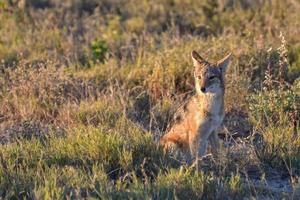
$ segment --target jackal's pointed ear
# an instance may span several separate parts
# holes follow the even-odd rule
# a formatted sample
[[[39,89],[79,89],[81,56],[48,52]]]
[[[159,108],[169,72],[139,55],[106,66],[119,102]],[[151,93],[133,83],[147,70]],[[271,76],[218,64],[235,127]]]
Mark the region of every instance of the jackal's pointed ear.
[[[225,73],[229,64],[231,57],[231,53],[230,53],[222,59],[217,62],[217,66],[221,69],[222,73]]]
[[[198,66],[197,65],[207,62],[194,50],[191,52],[191,56],[193,61],[194,66]]]

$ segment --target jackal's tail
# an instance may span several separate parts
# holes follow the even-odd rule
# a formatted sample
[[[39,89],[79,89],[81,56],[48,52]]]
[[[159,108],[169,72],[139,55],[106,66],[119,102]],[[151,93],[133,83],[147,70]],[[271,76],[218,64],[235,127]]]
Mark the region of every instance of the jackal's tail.
[[[166,150],[175,145],[180,148],[186,148],[188,147],[188,143],[186,139],[186,138],[183,137],[183,135],[176,132],[170,132],[166,134],[159,140],[160,145],[162,145]]]

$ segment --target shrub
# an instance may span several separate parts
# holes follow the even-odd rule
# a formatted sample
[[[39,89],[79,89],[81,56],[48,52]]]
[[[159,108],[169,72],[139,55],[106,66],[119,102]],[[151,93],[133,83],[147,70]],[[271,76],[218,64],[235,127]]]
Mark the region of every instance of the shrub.
[[[96,40],[92,42],[91,47],[92,53],[92,57],[94,62],[99,62],[103,63],[106,59],[107,58],[108,46],[106,42],[107,41],[101,40]]]

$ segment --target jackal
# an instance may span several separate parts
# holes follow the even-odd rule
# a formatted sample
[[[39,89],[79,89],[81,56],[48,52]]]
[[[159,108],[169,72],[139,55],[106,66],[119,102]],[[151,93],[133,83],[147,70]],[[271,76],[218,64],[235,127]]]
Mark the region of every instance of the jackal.
[[[211,63],[202,58],[195,50],[191,54],[194,66],[194,73],[196,94],[189,99],[175,114],[174,118],[175,123],[171,126],[169,130],[160,140],[160,144],[164,146],[164,150],[174,146],[174,145],[188,154],[190,159],[204,156],[206,153],[208,142],[210,143],[213,155],[217,156],[220,148],[220,142],[216,130],[222,123],[224,116],[224,105],[225,83],[225,74],[230,60],[231,54],[229,54],[219,61],[215,63]]]

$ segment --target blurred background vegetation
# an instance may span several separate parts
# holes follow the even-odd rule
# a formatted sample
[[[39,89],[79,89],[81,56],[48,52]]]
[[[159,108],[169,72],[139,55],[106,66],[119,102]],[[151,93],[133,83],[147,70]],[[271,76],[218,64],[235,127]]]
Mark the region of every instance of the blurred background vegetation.
[[[108,199],[124,198],[139,199],[227,199],[239,199],[245,196],[260,198],[298,198],[300,183],[300,133],[299,129],[300,87],[300,2],[296,0],[202,0],[64,0],[0,0],[0,136],[2,144],[0,148],[0,194],[4,199],[17,198],[39,199],[84,198],[90,197]],[[225,129],[219,132],[227,148],[221,160],[207,159],[199,171],[181,165],[170,155],[165,155],[156,144],[157,139],[162,135],[180,102],[193,93],[192,63],[189,54],[194,49],[210,61],[217,61],[230,51],[234,54],[227,76]],[[281,184],[286,182],[285,189],[275,187],[269,180],[278,177]]]

